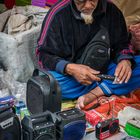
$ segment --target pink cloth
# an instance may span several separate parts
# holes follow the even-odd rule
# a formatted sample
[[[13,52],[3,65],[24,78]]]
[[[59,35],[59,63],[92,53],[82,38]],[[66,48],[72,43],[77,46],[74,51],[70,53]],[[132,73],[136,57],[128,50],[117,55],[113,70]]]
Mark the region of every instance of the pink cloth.
[[[47,6],[51,6],[55,4],[55,3],[59,1],[57,0],[46,0],[46,4]]]
[[[55,3],[59,1],[57,0],[32,0],[32,5],[43,7],[47,6],[51,6],[55,4]]]

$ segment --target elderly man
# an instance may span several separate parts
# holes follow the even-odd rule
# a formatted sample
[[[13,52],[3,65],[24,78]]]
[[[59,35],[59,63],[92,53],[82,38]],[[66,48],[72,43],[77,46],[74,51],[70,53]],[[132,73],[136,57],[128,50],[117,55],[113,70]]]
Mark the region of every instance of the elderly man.
[[[42,27],[40,36],[38,40],[38,46],[36,51],[38,58],[39,65],[43,68],[47,70],[55,77],[59,84],[61,88],[62,92],[62,97],[65,99],[71,99],[78,98],[76,107],[83,108],[85,105],[99,97],[104,95],[109,96],[113,94],[118,95],[122,95],[127,94],[131,91],[139,87],[140,87],[140,73],[138,69],[140,69],[140,58],[138,57],[134,59],[132,51],[128,47],[128,37],[127,30],[124,18],[120,10],[113,4],[104,0],[63,0],[54,5],[45,18]],[[89,43],[97,34],[102,26],[108,31],[110,42],[110,50],[109,54],[110,59],[108,67],[106,74],[115,75],[117,78],[115,85],[112,81],[104,79],[100,79],[98,76],[101,70],[97,70],[87,65],[77,63],[77,60],[80,59]],[[102,61],[99,63],[102,64]]]

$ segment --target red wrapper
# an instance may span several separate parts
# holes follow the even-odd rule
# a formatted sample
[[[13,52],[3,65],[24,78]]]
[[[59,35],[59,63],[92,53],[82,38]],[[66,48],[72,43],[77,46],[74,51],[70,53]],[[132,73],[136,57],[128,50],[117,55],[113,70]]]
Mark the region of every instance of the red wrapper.
[[[99,114],[99,112],[98,114],[95,110],[91,110],[89,111],[84,111],[86,115],[86,120],[93,126],[95,126],[98,122],[102,120],[102,118]]]

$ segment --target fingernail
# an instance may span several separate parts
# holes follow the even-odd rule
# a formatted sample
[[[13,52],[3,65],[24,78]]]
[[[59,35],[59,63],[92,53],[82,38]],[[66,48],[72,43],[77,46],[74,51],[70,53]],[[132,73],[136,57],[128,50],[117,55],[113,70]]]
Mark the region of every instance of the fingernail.
[[[120,82],[120,79],[118,78],[115,80],[118,82]]]

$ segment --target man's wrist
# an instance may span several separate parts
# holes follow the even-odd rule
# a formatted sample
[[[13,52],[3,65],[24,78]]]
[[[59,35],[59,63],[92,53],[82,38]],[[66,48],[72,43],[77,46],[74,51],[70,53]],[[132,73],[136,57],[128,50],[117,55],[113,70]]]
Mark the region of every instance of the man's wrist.
[[[130,67],[132,66],[132,64],[130,60],[126,60]]]
[[[123,59],[119,62],[124,61],[125,61],[129,64],[130,68],[132,65],[131,61],[128,59]]]
[[[65,74],[72,75],[73,68],[73,64],[69,63],[65,66],[65,71],[64,69],[65,73]]]

